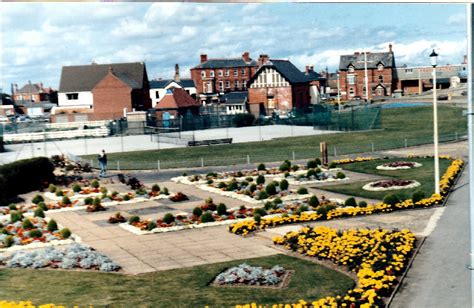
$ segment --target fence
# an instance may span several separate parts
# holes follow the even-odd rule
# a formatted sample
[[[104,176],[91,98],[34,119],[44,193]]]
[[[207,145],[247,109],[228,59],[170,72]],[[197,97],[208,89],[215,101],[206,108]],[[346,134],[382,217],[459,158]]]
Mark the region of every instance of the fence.
[[[4,142],[14,143],[19,142],[23,142],[42,141],[46,140],[67,139],[77,138],[84,137],[101,137],[108,136],[109,132],[107,128],[103,127],[104,128],[90,129],[82,129],[61,131],[39,132],[26,133],[12,134],[6,134],[3,136]]]

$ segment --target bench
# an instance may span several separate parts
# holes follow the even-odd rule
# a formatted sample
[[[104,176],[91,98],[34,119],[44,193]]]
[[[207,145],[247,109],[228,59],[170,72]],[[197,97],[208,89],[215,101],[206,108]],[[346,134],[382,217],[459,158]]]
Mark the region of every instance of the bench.
[[[201,146],[205,145],[210,146],[210,145],[227,144],[231,144],[232,142],[232,138],[225,138],[221,139],[217,139],[203,140],[198,140],[188,141],[188,146]]]

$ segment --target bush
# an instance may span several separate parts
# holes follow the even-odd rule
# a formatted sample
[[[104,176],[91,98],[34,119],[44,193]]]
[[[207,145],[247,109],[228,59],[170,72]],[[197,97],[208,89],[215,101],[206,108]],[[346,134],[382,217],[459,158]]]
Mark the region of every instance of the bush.
[[[187,176],[187,174],[188,173],[184,172],[182,174],[183,178],[185,176]]]
[[[57,190],[55,194],[56,196],[60,197],[64,196],[64,194],[62,190],[58,189]]]
[[[202,214],[201,218],[201,222],[203,223],[214,222],[215,220],[210,212],[206,212]]]
[[[217,185],[219,189],[223,189],[226,188],[227,184],[226,186],[225,182],[219,182],[218,185]]]
[[[392,206],[400,202],[399,198],[396,195],[392,194],[388,194],[384,197],[383,202],[384,203],[389,205],[393,205]]]
[[[292,164],[287,161],[286,161],[284,162],[279,166],[279,170],[283,172],[288,171],[290,171],[291,165]]]
[[[82,190],[80,185],[78,184],[74,184],[72,188],[73,192],[78,193],[82,191],[80,190]]]
[[[97,180],[94,179],[91,183],[91,187],[95,188],[99,188],[100,184]]]
[[[292,171],[296,171],[299,170],[299,166],[297,165],[292,165],[291,168]]]
[[[131,224],[139,222],[140,220],[139,216],[131,216],[129,219],[129,224]]]
[[[344,173],[339,171],[338,173],[337,171],[336,178],[339,179],[344,179],[346,177]]]
[[[34,213],[34,217],[39,217],[44,218],[45,216],[43,209],[40,207],[39,207],[35,209]]]
[[[259,175],[256,180],[256,184],[258,185],[260,184],[264,184],[265,182],[265,177],[263,175]]]
[[[249,113],[241,113],[243,114],[238,114],[233,117],[233,122],[236,127],[240,127],[249,126],[253,125],[255,121],[255,117],[253,114]]]
[[[418,190],[420,191],[418,191],[414,192],[412,196],[412,199],[413,203],[419,202],[420,201],[425,198],[425,193],[426,192]]]
[[[234,180],[232,180],[229,184],[226,189],[228,191],[234,191],[238,189],[238,183]]]
[[[160,186],[158,184],[154,184],[151,189],[153,192],[159,192],[160,190]]]
[[[8,208],[11,210],[17,210],[17,208],[16,204],[12,203],[10,204],[9,204]]]
[[[327,214],[328,210],[327,210],[326,206],[320,206],[322,207],[318,207],[316,211],[317,214],[322,216],[323,219],[326,219],[327,218]]]
[[[337,168],[337,164],[335,162],[331,162],[328,167],[330,169],[332,169]]]
[[[93,201],[93,198],[89,197],[86,197],[84,200],[85,205],[92,205]]]
[[[344,206],[356,207],[357,205],[356,201],[354,197],[350,197],[346,199],[344,203]]]
[[[268,198],[269,197],[267,193],[265,192],[267,191],[260,191],[258,195],[258,200],[263,200]]]
[[[282,198],[275,198],[273,201],[274,204],[280,204],[284,202],[280,199]]]
[[[169,191],[167,187],[165,187],[163,188],[163,192],[165,195],[169,195]]]
[[[245,180],[248,182],[253,182],[254,181],[253,177],[249,176],[250,177],[246,177]]]
[[[55,193],[57,189],[57,187],[53,184],[49,184],[48,189],[49,192],[51,193]]]
[[[267,214],[266,210],[262,207],[258,208],[255,208],[254,210],[254,214],[260,214],[258,215],[263,216],[267,215]]]
[[[32,203],[37,204],[40,202],[44,202],[44,198],[40,195],[39,196],[38,194],[34,196],[32,200]]]
[[[268,195],[272,196],[276,194],[277,192],[275,184],[271,183],[266,186],[265,191]]]
[[[14,243],[14,237],[11,235],[9,235],[4,238],[3,243],[5,247],[11,247]]]
[[[288,190],[289,184],[287,180],[286,179],[282,179],[284,180],[281,180],[280,184],[279,187],[280,185],[280,190],[283,191]]]
[[[29,229],[33,229],[34,227],[33,223],[29,220],[31,219],[26,218],[22,223],[22,228],[25,230]]]
[[[106,195],[108,191],[109,190],[105,187],[101,187],[100,190],[101,193]]]
[[[156,228],[157,226],[155,222],[154,221],[150,221],[147,226],[147,230],[150,231]]]
[[[257,168],[258,171],[265,171],[266,169],[266,168],[265,164],[261,163],[260,163]]]
[[[163,220],[166,224],[170,224],[175,221],[175,217],[170,213],[168,213],[164,215]]]
[[[207,184],[209,185],[213,183],[214,181],[212,179],[208,179],[210,180],[207,180]]]
[[[71,236],[71,232],[68,228],[64,228],[60,230],[60,234],[63,239],[66,239],[70,237]]]
[[[307,172],[306,177],[309,178],[312,176],[316,177],[317,173],[316,173],[315,169],[309,169]]]
[[[255,216],[253,217],[256,223],[259,224],[261,220],[261,215],[257,213],[253,215]]]
[[[312,195],[308,200],[308,205],[312,207],[316,207],[319,206],[320,203],[318,198],[316,197],[318,196]]]
[[[130,196],[127,194],[126,193],[123,197],[124,202],[125,201],[129,201],[130,200]]]
[[[308,192],[307,188],[303,187],[299,187],[297,191],[297,194],[301,194],[300,195],[304,194],[308,194]]]
[[[284,171],[284,177],[286,178],[290,176],[290,172],[286,171],[285,173]]]
[[[249,191],[253,193],[254,192],[256,191],[257,187],[257,185],[253,183],[252,183],[249,188]]]
[[[306,168],[308,169],[312,169],[317,168],[318,165],[317,165],[315,160],[309,160],[307,163]]]
[[[273,208],[274,206],[274,204],[272,202],[268,201],[266,202],[265,202],[264,206],[265,210],[269,210]]]
[[[193,215],[198,216],[196,217],[200,217],[201,216],[203,212],[201,208],[199,207],[195,207],[193,210]]]
[[[322,164],[320,159],[319,158],[315,158],[314,162],[315,162],[317,166],[320,166]]]
[[[217,214],[221,216],[224,215],[226,215],[227,211],[227,208],[225,204],[221,203],[219,203],[219,205],[217,207]]]
[[[71,203],[71,199],[70,201],[69,197],[65,196],[62,198],[62,203],[66,205],[72,204]]]
[[[308,211],[309,209],[307,205],[302,205],[299,207],[299,211],[302,212]]]
[[[58,228],[56,221],[53,219],[52,219],[48,222],[47,226],[47,230],[50,232],[53,232],[59,229]]]
[[[28,232],[28,236],[31,238],[41,238],[43,236],[42,231],[38,229],[33,229],[35,230],[32,230]]]
[[[358,206],[362,208],[368,207],[366,206],[369,204],[366,204],[368,203],[362,200],[360,202],[359,200]]]
[[[21,212],[17,211],[13,211],[11,212],[10,213],[10,222],[13,223],[18,222],[16,221],[21,221],[23,218],[23,216]]]
[[[47,211],[48,209],[47,205],[43,202],[40,202],[38,205],[38,207],[42,209],[43,211]]]
[[[315,173],[318,174],[322,173],[321,167],[320,169],[319,167],[315,169]]]

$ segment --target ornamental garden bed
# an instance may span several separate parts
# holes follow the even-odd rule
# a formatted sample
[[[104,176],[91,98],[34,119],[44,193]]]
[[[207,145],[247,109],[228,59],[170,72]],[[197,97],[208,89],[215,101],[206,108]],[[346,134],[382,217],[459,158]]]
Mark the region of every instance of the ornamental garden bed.
[[[421,185],[420,183],[414,180],[405,180],[395,179],[391,179],[389,180],[381,180],[373,182],[371,182],[367,184],[362,187],[364,190],[371,191],[387,191],[391,190],[410,189],[417,187]]]
[[[403,170],[407,169],[418,168],[422,166],[423,165],[415,161],[392,161],[394,162],[385,163],[376,167],[377,170]]]
[[[0,256],[0,266],[7,268],[23,268],[38,269],[42,268],[49,269],[77,269],[91,271],[114,272],[119,271],[121,267],[106,256],[89,247],[78,244],[73,244],[61,249],[50,247],[29,252],[23,251],[18,251],[13,253],[7,257]]]

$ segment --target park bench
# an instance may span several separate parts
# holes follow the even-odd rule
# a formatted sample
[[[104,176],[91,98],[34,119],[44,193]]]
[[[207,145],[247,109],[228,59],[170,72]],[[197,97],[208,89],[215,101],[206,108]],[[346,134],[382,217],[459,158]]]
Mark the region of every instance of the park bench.
[[[198,140],[188,141],[188,146],[202,146],[206,145],[208,146],[212,145],[225,144],[231,144],[232,142],[232,138],[221,138],[223,139],[218,139],[202,140]]]

